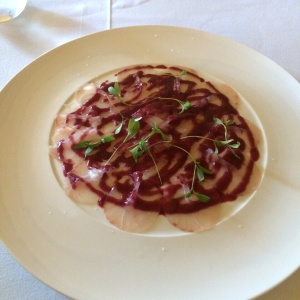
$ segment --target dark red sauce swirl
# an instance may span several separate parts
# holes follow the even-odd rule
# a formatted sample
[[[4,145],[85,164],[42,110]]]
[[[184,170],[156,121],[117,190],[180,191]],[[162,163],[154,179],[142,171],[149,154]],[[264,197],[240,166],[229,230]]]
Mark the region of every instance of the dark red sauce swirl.
[[[250,182],[255,162],[259,159],[259,153],[254,136],[245,120],[239,113],[233,102],[214,84],[205,80],[192,71],[187,71],[185,75],[181,75],[182,68],[161,66],[136,66],[125,69],[116,74],[121,93],[122,102],[109,92],[109,88],[114,86],[115,81],[104,81],[97,88],[96,93],[79,108],[65,116],[63,125],[73,129],[68,137],[59,141],[56,146],[57,158],[62,162],[64,174],[69,180],[71,187],[76,190],[78,183],[85,184],[86,188],[98,196],[100,206],[107,202],[120,206],[132,205],[138,209],[146,211],[157,211],[161,214],[190,213],[227,201],[232,201],[245,191]],[[90,139],[89,130],[94,131],[99,138],[110,135],[116,138],[112,143],[103,143],[96,147],[89,155],[85,157],[85,149],[76,149],[75,145],[81,141]],[[151,153],[145,153],[135,161],[130,151],[141,139],[146,138],[153,128],[155,123],[169,138],[165,142],[159,134],[155,134],[147,140],[147,146]],[[76,173],[77,163],[65,155],[68,147],[73,151],[75,156],[85,162],[88,170],[101,171],[101,178],[96,180]],[[123,143],[128,133],[128,123],[130,119],[139,119],[140,128],[134,137]],[[194,177],[195,161],[211,172],[204,176],[203,182]],[[185,196],[186,192],[192,185],[195,192],[210,197],[208,202],[199,201],[195,195]],[[216,151],[216,141],[224,141],[225,138],[241,145],[235,149],[230,149],[224,145],[218,145]],[[225,121],[234,120],[233,124],[227,127],[227,136],[225,137],[224,127],[215,122],[215,118]],[[179,100],[183,103],[189,102],[191,107],[182,112]],[[122,130],[116,135],[114,130],[123,122]],[[75,140],[75,132],[80,133]],[[117,148],[116,154],[112,155]]]

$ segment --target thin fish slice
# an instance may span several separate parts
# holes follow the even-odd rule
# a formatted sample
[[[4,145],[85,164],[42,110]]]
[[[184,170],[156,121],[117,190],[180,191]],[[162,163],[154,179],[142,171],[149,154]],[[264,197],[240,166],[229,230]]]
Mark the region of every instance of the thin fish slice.
[[[114,204],[109,202],[105,202],[104,207],[103,205],[105,215],[109,222],[118,228],[125,231],[130,232],[138,233],[147,231],[156,221],[158,217],[159,213],[151,211],[145,211],[138,209],[134,208],[131,204],[124,207],[120,206]]]
[[[181,230],[187,232],[200,232],[205,230],[210,229],[216,225],[220,221],[221,209],[222,204],[218,204],[201,210],[197,212],[186,214],[166,214],[167,219],[172,225]]]

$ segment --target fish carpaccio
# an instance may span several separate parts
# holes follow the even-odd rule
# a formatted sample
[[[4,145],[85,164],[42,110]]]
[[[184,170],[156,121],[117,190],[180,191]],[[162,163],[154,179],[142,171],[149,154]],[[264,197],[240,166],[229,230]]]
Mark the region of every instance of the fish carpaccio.
[[[55,119],[50,154],[61,163],[66,182],[64,188],[69,197],[76,202],[91,204],[97,204],[102,207],[107,219],[118,228],[131,232],[146,232],[156,221],[159,215],[163,215],[175,226],[183,231],[196,232],[210,228],[219,222],[222,203],[236,200],[240,195],[251,192],[255,189],[254,169],[259,157],[256,137],[248,122],[237,111],[239,97],[231,88],[224,84],[212,83],[203,79],[192,70],[165,66],[140,65],[129,67],[118,72],[112,80],[89,82],[76,92],[72,101]]]

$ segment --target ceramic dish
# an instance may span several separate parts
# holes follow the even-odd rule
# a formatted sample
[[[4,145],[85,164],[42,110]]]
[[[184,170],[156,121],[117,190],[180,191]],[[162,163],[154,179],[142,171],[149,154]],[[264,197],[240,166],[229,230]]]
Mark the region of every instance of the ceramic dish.
[[[1,238],[9,250],[24,267],[43,282],[62,293],[76,299],[149,299],[171,298],[176,299],[243,299],[255,297],[279,283],[300,266],[300,258],[298,251],[300,240],[300,189],[299,154],[300,136],[296,133],[299,126],[300,98],[300,84],[277,65],[265,57],[242,45],[222,37],[191,29],[160,26],[142,26],[109,30],[84,37],[57,48],[44,55],[22,70],[2,91],[0,97],[0,136],[2,143],[0,150],[1,179],[0,184],[0,226]],[[86,82],[100,75],[110,74],[115,70],[132,64],[174,64],[191,68],[201,73],[207,73],[229,84],[243,96],[245,106],[262,131],[262,157],[263,181],[244,207],[211,230],[196,234],[185,234],[158,228],[150,234],[131,234],[115,229],[96,217],[101,213],[101,209],[95,207],[87,211],[67,198],[60,184],[56,169],[48,154],[49,141],[54,117],[76,89]]]

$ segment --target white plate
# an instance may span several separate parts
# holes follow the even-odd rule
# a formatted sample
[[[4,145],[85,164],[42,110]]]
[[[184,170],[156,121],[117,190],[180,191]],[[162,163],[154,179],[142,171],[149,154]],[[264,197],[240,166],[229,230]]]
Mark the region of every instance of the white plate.
[[[224,38],[203,32],[184,28],[157,26],[143,26],[117,29],[93,34],[64,45],[42,56],[19,73],[1,92],[0,105],[0,173],[0,231],[2,239],[10,251],[22,265],[39,279],[60,292],[77,299],[244,299],[256,296],[278,284],[300,266],[299,246],[300,242],[300,157],[299,153],[300,137],[298,133],[300,106],[300,86],[297,81],[269,59],[244,46]],[[76,89],[88,80],[124,66],[143,63],[181,65],[211,74],[232,86],[243,95],[255,112],[262,125],[266,139],[265,144],[265,176],[255,195],[241,211],[209,231],[198,234],[166,235],[138,235],[122,232],[99,222],[67,198],[60,186],[54,173],[48,153],[49,138],[53,119],[63,104]]]

